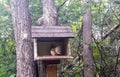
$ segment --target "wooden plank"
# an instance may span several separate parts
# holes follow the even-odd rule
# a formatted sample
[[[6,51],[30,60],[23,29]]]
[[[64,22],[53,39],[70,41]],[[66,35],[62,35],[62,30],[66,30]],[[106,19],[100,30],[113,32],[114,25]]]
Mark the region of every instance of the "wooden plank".
[[[64,37],[73,38],[74,37],[73,33],[40,33],[34,32],[33,34],[32,32],[32,37]]]
[[[69,56],[71,55],[71,51],[70,47],[71,49],[69,39],[67,39],[64,41],[66,48],[66,55]]]
[[[54,32],[52,33],[59,32],[66,32],[64,33],[68,32],[68,33],[73,31],[69,28],[55,28],[57,29],[51,28],[32,28],[32,32],[36,32],[45,33],[43,32],[47,33],[45,32],[50,33]]]
[[[54,33],[57,32],[57,33],[61,32],[59,33],[64,32],[62,33],[66,32],[64,33],[68,32],[66,33],[73,32],[69,29],[40,29],[42,30],[38,29],[33,29],[32,32],[36,32],[45,33]]]
[[[57,77],[57,64],[47,64],[46,67],[46,76],[44,77]]]
[[[60,60],[44,60],[43,63],[46,64],[60,64]]]
[[[70,28],[70,26],[32,26],[32,28],[55,28],[53,29],[58,28],[56,29],[61,28]]]
[[[37,39],[36,38],[32,39],[34,40],[34,61],[37,56]]]
[[[51,38],[45,37],[41,37],[40,39],[39,37],[37,41],[40,42],[61,42],[61,43],[67,38],[59,38],[55,37],[57,38],[53,37]]]
[[[74,37],[74,35],[70,27],[68,26],[32,26],[32,37]]]
[[[32,30],[38,29],[42,30],[40,29],[51,29],[49,30],[54,29],[60,29],[58,30],[65,29],[70,29],[71,31],[71,28],[69,27],[36,27],[38,28],[32,27]]]
[[[34,59],[37,60],[59,60],[68,59],[72,59],[74,57],[70,56],[38,56]]]
[[[72,36],[74,36],[72,32],[43,32],[45,33],[41,32],[41,34],[42,35],[43,34],[47,34],[45,35],[50,34],[52,35],[57,34],[57,35],[61,34],[65,35],[66,34]],[[33,32],[32,34],[36,35],[34,34],[40,34],[39,32]]]

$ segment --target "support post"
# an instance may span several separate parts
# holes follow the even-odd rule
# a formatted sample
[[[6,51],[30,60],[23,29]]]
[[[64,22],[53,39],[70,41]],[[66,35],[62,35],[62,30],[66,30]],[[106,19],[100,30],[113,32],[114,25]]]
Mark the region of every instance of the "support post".
[[[47,64],[45,70],[46,68],[46,76],[44,77],[57,77],[57,64]]]
[[[37,55],[37,39],[34,38],[33,41],[34,39],[34,61],[36,59]]]

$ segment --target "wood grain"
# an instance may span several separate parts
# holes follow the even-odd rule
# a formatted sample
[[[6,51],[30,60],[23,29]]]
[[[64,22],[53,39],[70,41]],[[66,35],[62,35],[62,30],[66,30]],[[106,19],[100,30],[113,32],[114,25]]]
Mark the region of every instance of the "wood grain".
[[[68,26],[32,26],[32,31],[31,29],[32,33],[32,37],[62,37],[73,38],[74,36],[74,35],[70,27]]]

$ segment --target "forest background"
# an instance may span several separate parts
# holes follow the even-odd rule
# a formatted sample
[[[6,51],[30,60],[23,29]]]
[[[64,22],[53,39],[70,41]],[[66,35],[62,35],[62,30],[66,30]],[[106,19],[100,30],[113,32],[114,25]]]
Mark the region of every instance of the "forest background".
[[[94,72],[95,74],[100,76],[101,77],[119,77],[120,75],[120,27],[120,1],[118,0],[95,0],[90,4],[85,5],[79,0],[55,0],[55,2],[58,12],[58,21],[60,24],[61,25],[69,25],[73,31],[75,35],[75,37],[72,41],[71,39],[72,51],[72,55],[74,58],[75,59],[62,61],[62,63],[60,64],[61,68],[63,68],[58,70],[66,77],[70,76],[71,77],[83,77],[83,58],[82,53],[83,49],[82,30],[82,20],[83,16],[85,13],[86,8],[90,6],[92,10],[92,37],[93,41],[92,42],[92,46],[94,62],[94,67],[95,65]],[[0,77],[15,77],[16,73],[16,57],[15,44],[13,30],[12,18],[10,6],[10,0],[0,0]],[[42,7],[40,1],[41,0],[30,0],[30,6],[29,4],[32,21],[32,24],[35,25],[38,18],[42,16]]]

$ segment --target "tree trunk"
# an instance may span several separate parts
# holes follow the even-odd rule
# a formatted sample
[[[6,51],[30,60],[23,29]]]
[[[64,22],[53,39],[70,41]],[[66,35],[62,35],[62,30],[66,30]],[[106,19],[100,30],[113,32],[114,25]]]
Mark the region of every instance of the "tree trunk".
[[[91,47],[92,39],[92,24],[91,11],[90,7],[86,9],[86,13],[83,18],[83,22],[82,20],[83,24],[83,53],[84,67],[84,77],[94,77],[94,72],[93,74],[94,66],[93,55]],[[88,0],[83,0],[85,4],[86,3],[90,3],[92,1]]]
[[[49,26],[53,26],[57,25],[57,12],[56,8],[54,4],[54,0],[42,0],[43,12],[43,16],[42,17],[38,19],[37,24],[40,25]]]
[[[17,72],[16,77],[36,77],[36,73],[33,60],[33,52],[31,38],[31,20],[29,11],[28,7],[29,3],[29,0],[11,0],[12,16],[13,20],[14,32],[16,44],[16,55],[17,63],[16,61],[17,65]]]
[[[42,17],[39,18],[37,22],[38,25],[43,26],[56,26],[57,24],[57,12],[54,2],[54,0],[40,0],[42,1],[43,13]],[[39,73],[40,77],[50,77],[44,74],[47,74],[45,73],[47,65],[46,67],[45,64],[44,65],[42,61],[39,61],[38,63],[39,69],[39,71],[40,75]],[[50,69],[50,71],[51,71],[51,70]]]

